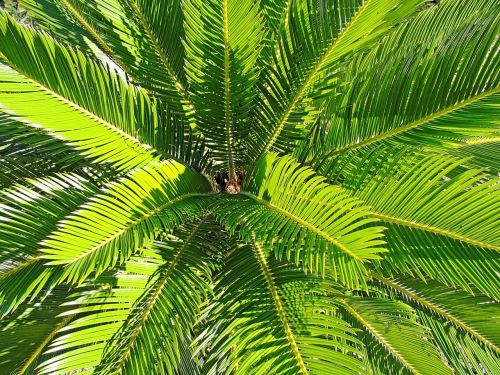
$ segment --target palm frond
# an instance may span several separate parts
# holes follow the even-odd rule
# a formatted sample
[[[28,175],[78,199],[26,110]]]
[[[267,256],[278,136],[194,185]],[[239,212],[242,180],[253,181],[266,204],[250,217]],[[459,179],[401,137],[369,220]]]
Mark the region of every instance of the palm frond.
[[[189,118],[192,109],[183,68],[184,64],[184,49],[182,45],[183,31],[182,25],[184,20],[180,2],[169,0],[151,2],[146,0],[110,0],[95,2],[90,2],[79,0],[43,0],[41,5],[29,6],[30,13],[41,25],[50,30],[62,28],[69,22],[78,24],[77,33],[81,30],[106,54],[122,68],[132,79],[137,84],[159,97],[169,105],[179,119]],[[58,33],[58,37],[71,42],[73,38]]]
[[[371,46],[398,23],[402,21],[416,11],[421,1],[400,1],[396,0],[386,1],[359,1],[323,2],[319,7],[316,1],[305,0],[292,3],[291,20],[280,40],[279,48],[273,66],[261,80],[257,119],[258,123],[253,132],[249,144],[249,156],[253,159],[257,159],[266,152],[274,150],[280,151],[289,150],[299,136],[303,135],[303,127],[313,123],[319,112],[317,100],[330,94],[342,60],[351,54]]]
[[[56,43],[47,36],[38,34],[32,30],[19,26],[8,16],[2,12],[0,16],[0,59],[10,66],[0,65],[0,110],[32,127],[43,129],[46,133],[64,140],[97,162],[108,163],[122,170],[144,165],[156,158],[150,147],[139,142],[133,135],[140,126],[154,126],[155,118],[151,103],[145,94],[128,86],[114,75],[101,69],[94,63],[86,59],[81,53],[73,52]],[[89,130],[93,135],[92,140],[87,139]],[[52,74],[47,74],[48,65]],[[26,106],[28,100],[30,105]]]
[[[496,299],[499,292],[495,274],[499,264],[498,256],[500,233],[497,229],[496,223],[500,207],[498,198],[497,179],[477,170],[461,169],[462,160],[440,155],[422,155],[409,152],[404,147],[401,151],[382,149],[362,154],[342,171],[343,186],[371,207],[372,215],[381,220],[388,229],[386,233],[389,251],[379,266],[391,275],[402,272],[419,277],[427,276],[451,286],[459,286],[471,293],[470,284]],[[333,175],[339,176],[335,169]]]
[[[130,315],[109,343],[103,359],[97,371],[108,373],[119,371],[127,373],[137,373],[144,372],[173,374],[180,363],[181,348],[187,335],[195,324],[202,303],[210,293],[210,277],[220,250],[214,246],[216,237],[220,237],[220,232],[212,220],[205,217],[189,225],[180,228],[174,232],[175,238],[163,243],[155,243],[154,249],[163,255],[165,263],[161,265],[148,283],[148,287],[136,303],[137,308],[131,310]],[[223,241],[223,237],[216,240]]]
[[[174,372],[181,360],[180,351],[186,335],[194,324],[197,309],[210,292],[209,284],[210,276],[218,255],[210,240],[217,226],[210,220],[206,218],[179,228],[165,241],[157,241],[140,255],[132,256],[117,272],[104,274],[93,282],[88,282],[77,291],[66,304],[70,308],[62,315],[74,317],[72,322],[59,332],[45,352],[43,361],[38,370],[41,374],[64,373],[92,368],[96,373],[112,373],[118,371],[128,373],[165,371],[170,374]],[[80,360],[82,349],[87,353],[86,359]]]
[[[500,310],[497,303],[484,296],[472,297],[463,291],[447,288],[435,282],[417,280],[406,278],[399,280],[391,280],[380,275],[374,274],[374,279],[401,298],[431,316],[438,317],[469,336],[492,353],[498,355],[500,351],[500,338],[495,327],[498,323],[499,318],[496,313]]]
[[[58,228],[41,243],[41,258],[47,260],[49,265],[65,265],[65,279],[72,283],[79,283],[86,279],[91,272],[100,273],[129,257],[136,251],[153,240],[159,234],[172,228],[180,222],[199,213],[201,201],[196,198],[210,194],[210,186],[204,177],[176,162],[168,161],[156,164],[151,164],[144,168],[132,172],[127,176],[112,184],[101,194],[94,197],[72,214],[59,223]]]
[[[95,280],[88,282],[70,295],[64,305],[66,311],[59,316],[70,319],[65,326],[60,328],[53,338],[42,351],[36,371],[40,374],[62,374],[74,371],[83,371],[96,368],[102,359],[107,343],[126,321],[136,303],[147,289],[150,281],[164,261],[161,254],[153,249],[145,249],[143,254],[131,257],[124,265],[114,272],[106,273]]]
[[[470,139],[496,136],[500,130],[498,119],[499,61],[493,56],[498,47],[497,28],[498,20],[495,1],[472,2],[465,12],[460,3],[449,2],[433,12],[424,12],[418,17],[399,28],[365,56],[355,59],[349,68],[347,78],[352,80],[348,90],[342,98],[333,102],[323,114],[324,130],[328,135],[311,147],[310,154],[311,159],[322,161],[334,158],[341,154],[379,143],[408,144],[417,147],[443,150],[451,149]],[[447,25],[441,30],[436,30],[436,36],[428,32],[438,25]]]
[[[245,177],[244,191],[237,196],[223,200],[217,214],[233,234],[238,228],[238,235],[249,242],[253,234],[268,249],[273,249],[279,259],[285,257],[289,259],[293,257],[297,263],[301,260],[306,269],[323,274],[328,263],[334,277],[347,285],[357,288],[364,285],[366,273],[366,264],[371,260],[380,258],[379,253],[386,250],[382,247],[382,227],[366,225],[378,221],[367,217],[368,211],[359,201],[348,196],[340,187],[326,184],[321,176],[316,175],[311,169],[302,167],[289,157],[278,158],[275,154],[270,154],[258,162],[252,175]]]
[[[210,185],[201,175],[175,162],[167,161],[134,171],[119,180],[112,183],[101,193],[94,195],[64,218],[60,218],[55,229],[44,238],[33,237],[35,241],[44,240],[39,244],[32,243],[31,256],[11,267],[0,279],[0,291],[2,291],[2,310],[7,313],[16,307],[29,296],[35,297],[41,292],[64,282],[80,284],[93,273],[98,274],[121,263],[143,247],[151,243],[157,235],[167,232],[179,224],[199,214],[210,201],[202,201],[200,197],[209,195]],[[17,222],[13,220],[5,227],[6,238],[26,235],[26,226],[37,216],[26,215],[26,220]],[[53,229],[50,225],[42,225],[40,234]],[[12,279],[21,281],[12,288]],[[20,215],[17,209],[13,215]]]
[[[0,206],[2,214],[0,216],[0,317],[11,312],[30,296],[35,297],[41,292],[42,286],[49,290],[53,288],[58,275],[54,270],[44,266],[42,262],[36,259],[39,249],[39,242],[56,229],[57,222],[73,211],[91,196],[97,193],[97,188],[76,174],[61,174],[53,177],[40,178],[35,180],[29,179],[26,186],[18,184],[2,191],[0,195]]]
[[[101,181],[118,173],[111,168],[101,167],[92,163],[83,156],[62,141],[49,135],[38,129],[26,126],[8,115],[0,113],[0,125],[2,132],[0,139],[0,188],[4,189],[18,183],[26,185],[26,180],[53,176],[61,172],[74,173],[96,183]]]
[[[89,41],[96,41],[100,38],[88,24],[84,25],[79,23],[70,2],[65,1],[43,0],[18,0],[19,6],[27,11],[32,23],[36,23],[37,27],[49,33],[60,41],[73,46],[77,46],[81,51],[91,55],[93,54]],[[105,46],[99,43],[101,49],[106,49]]]
[[[353,296],[342,298],[342,304],[345,311],[351,318],[354,325],[364,328],[365,332],[363,340],[367,347],[368,358],[373,373],[386,374],[406,373],[417,374],[453,374],[452,370],[446,365],[434,344],[430,330],[426,327],[418,323],[415,312],[407,305],[401,302],[382,298]]]
[[[0,341],[2,344],[0,348],[0,361],[2,368],[2,372],[22,375],[34,373],[34,370],[44,349],[57,333],[59,329],[63,328],[69,321],[68,317],[59,317],[67,308],[61,304],[67,296],[68,292],[66,288],[60,288],[53,291],[51,295],[46,298],[43,304],[27,303],[22,305],[18,312],[7,320],[0,321]]]
[[[208,305],[202,319],[207,321],[207,329],[197,338],[198,350],[207,350],[207,359],[204,366],[204,373],[262,374],[267,373],[281,374],[298,373],[351,374],[366,372],[359,357],[362,353],[357,347],[360,343],[356,337],[356,331],[345,322],[332,315],[338,309],[335,300],[320,296],[325,293],[319,288],[317,280],[307,276],[303,272],[275,259],[273,255],[269,255],[258,242],[251,245],[233,246],[225,262],[225,266],[216,280],[215,297]]]
[[[241,170],[242,148],[241,141],[249,127],[248,114],[253,95],[252,90],[257,76],[254,67],[259,54],[260,42],[264,36],[258,4],[251,0],[238,1],[234,0],[212,1],[192,0],[183,2],[186,24],[186,53],[187,59],[186,70],[190,88],[193,92],[192,99],[196,109],[197,125],[205,136],[207,144],[212,150],[212,156],[218,162],[223,164],[232,180],[236,180],[236,171],[237,165]],[[221,95],[206,95],[210,93],[221,93]]]

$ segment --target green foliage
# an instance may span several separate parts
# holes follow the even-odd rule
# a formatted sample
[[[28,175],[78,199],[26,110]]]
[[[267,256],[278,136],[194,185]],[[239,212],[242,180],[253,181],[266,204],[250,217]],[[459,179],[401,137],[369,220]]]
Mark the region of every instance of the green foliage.
[[[471,374],[484,375],[500,373],[499,299],[498,270],[500,265],[499,112],[498,3],[494,0],[237,0],[24,0],[0,13],[0,373],[15,374]]]

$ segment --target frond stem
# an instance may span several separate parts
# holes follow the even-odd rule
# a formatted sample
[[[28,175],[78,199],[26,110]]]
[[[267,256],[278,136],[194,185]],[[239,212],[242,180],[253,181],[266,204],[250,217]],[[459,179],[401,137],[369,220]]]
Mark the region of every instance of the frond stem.
[[[231,113],[230,72],[229,36],[228,23],[228,7],[227,0],[223,0],[223,28],[224,50],[224,72],[225,76],[224,80],[225,86],[225,110],[224,114],[226,135],[226,139],[228,158],[228,172],[230,181],[236,181],[237,179],[232,152]]]
[[[497,346],[474,329],[461,320],[437,305],[426,298],[421,296],[396,282],[372,272],[371,276],[383,284],[412,300],[434,313],[448,320],[461,329],[491,348],[499,354],[500,350]]]
[[[360,258],[342,243],[336,239],[332,237],[323,231],[310,224],[304,220],[287,211],[282,209],[279,207],[248,192],[241,192],[240,194],[244,195],[272,209],[289,218],[323,238],[327,241],[338,247],[341,250],[353,258],[363,263],[364,259]]]
[[[307,375],[308,371],[300,352],[287,317],[285,309],[272,276],[271,270],[270,270],[263,250],[258,242],[254,240],[254,254],[257,259],[266,281],[267,285],[272,297],[277,312],[284,329],[288,341],[291,347],[301,373]]]
[[[383,334],[374,327],[355,309],[344,299],[340,299],[339,301],[348,313],[356,319],[382,346],[387,350],[405,367],[411,372],[416,375],[420,375],[420,373],[402,356],[383,335]]]
[[[290,102],[273,131],[271,137],[270,137],[257,158],[269,151],[278,138],[286,123],[290,115],[305,93],[318,76],[319,73],[338,45],[343,39],[348,31],[367,7],[371,0],[367,0],[359,9],[357,14],[353,17],[341,33],[333,42],[326,51],[322,58],[317,62]]]
[[[455,239],[456,240],[467,243],[471,245],[489,249],[497,251],[500,251],[500,246],[495,245],[487,242],[476,240],[449,230],[443,229],[430,225],[420,223],[395,217],[377,212],[372,211],[370,214],[371,217],[377,218],[384,221],[393,223],[421,230],[440,235]]]

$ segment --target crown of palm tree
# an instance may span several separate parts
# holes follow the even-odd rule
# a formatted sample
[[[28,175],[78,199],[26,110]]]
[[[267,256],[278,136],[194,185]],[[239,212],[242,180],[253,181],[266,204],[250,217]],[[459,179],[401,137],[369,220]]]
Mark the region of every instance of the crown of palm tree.
[[[497,0],[274,0],[21,0],[33,26],[22,25],[0,11],[0,372],[22,374],[430,374],[492,374],[500,372],[498,323],[500,227],[499,153],[499,9]]]

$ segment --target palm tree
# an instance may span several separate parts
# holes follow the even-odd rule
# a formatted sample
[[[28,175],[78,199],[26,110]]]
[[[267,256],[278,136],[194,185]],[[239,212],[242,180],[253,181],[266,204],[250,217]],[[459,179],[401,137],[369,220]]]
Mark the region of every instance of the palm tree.
[[[0,371],[4,374],[395,374],[500,374],[498,317],[500,248],[499,131],[499,9],[497,0],[181,0],[21,0],[33,26],[20,25],[4,12],[0,12]]]

